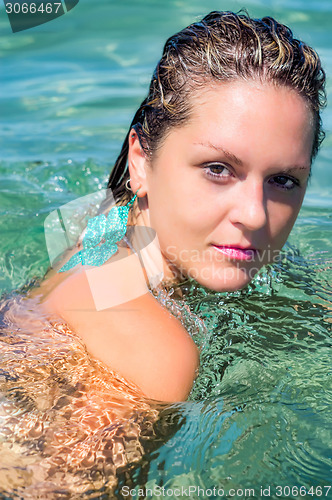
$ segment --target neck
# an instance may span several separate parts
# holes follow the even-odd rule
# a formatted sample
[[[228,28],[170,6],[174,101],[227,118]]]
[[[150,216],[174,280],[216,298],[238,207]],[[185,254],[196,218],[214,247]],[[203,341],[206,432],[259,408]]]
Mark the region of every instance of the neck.
[[[158,238],[156,233],[156,237],[153,241],[152,244],[147,247],[145,253],[149,262],[151,265],[151,269],[155,270],[157,274],[163,274],[162,283],[168,287],[174,287],[178,285],[186,279],[166,257],[160,248]],[[147,196],[136,199],[134,203],[133,208],[130,212],[128,223],[131,225],[145,227],[154,229],[151,224]]]

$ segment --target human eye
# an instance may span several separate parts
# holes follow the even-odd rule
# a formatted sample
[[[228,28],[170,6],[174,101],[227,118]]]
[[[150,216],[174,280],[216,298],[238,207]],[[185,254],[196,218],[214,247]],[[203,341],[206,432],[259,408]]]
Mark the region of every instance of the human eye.
[[[286,175],[281,174],[279,175],[273,176],[269,181],[269,182],[277,187],[277,188],[285,190],[291,190],[300,185],[300,184],[299,180],[293,177]]]
[[[224,180],[230,177],[231,173],[229,168],[223,164],[219,163],[212,163],[208,164],[205,164],[204,167],[205,175],[210,178],[218,180]]]

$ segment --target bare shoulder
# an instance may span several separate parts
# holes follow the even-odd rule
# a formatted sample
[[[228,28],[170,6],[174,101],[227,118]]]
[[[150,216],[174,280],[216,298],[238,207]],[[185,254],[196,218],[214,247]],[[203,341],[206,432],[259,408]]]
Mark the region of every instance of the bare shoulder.
[[[148,293],[125,305],[126,313],[117,339],[122,341],[126,339],[128,345],[123,359],[127,358],[130,366],[128,370],[128,377],[139,386],[146,395],[151,398],[164,401],[178,401],[186,399],[192,387],[199,365],[199,352],[194,342],[188,333],[178,320],[159,304],[152,294]],[[121,325],[121,321],[116,321],[117,325]]]
[[[158,302],[151,293],[147,292],[136,298],[119,305],[98,311],[97,312],[85,272],[75,272],[54,289],[45,302],[45,307],[61,316],[84,341],[89,352],[128,380],[137,385],[147,397],[162,401],[181,401],[187,398],[197,373],[199,362],[199,352],[193,340],[178,320]]]

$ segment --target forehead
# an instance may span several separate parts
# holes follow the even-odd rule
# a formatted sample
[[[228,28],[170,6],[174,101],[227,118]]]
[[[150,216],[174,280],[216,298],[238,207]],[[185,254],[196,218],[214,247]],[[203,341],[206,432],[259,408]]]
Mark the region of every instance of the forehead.
[[[308,125],[313,126],[313,114],[307,101],[296,91],[286,86],[274,84],[273,82],[262,82],[258,80],[234,80],[229,82],[213,83],[209,83],[198,92],[194,92],[189,98],[190,99],[191,117],[196,120],[203,117],[208,113],[215,118],[222,119],[223,115],[230,113],[245,117],[249,114],[256,119],[269,117],[272,118],[280,117],[280,119],[291,114],[295,119],[299,118],[305,121]]]
[[[311,157],[311,153],[314,136],[314,125],[313,114],[304,98],[295,91],[286,87],[272,84],[253,81],[236,81],[228,83],[212,84],[206,87],[201,93],[197,93],[191,97],[191,114],[189,120],[183,128],[184,135],[189,140],[205,140],[217,145],[222,141],[222,146],[231,151],[235,147],[240,152],[247,153],[260,151],[266,153],[269,148],[273,154],[277,151]]]

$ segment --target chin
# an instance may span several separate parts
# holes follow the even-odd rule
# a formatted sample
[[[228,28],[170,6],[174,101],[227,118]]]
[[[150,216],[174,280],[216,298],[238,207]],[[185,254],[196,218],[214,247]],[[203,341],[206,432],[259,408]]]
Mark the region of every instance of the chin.
[[[206,288],[216,292],[232,292],[237,291],[243,289],[253,280],[259,269],[255,269],[255,272],[241,272],[238,276],[231,275],[225,270],[221,277],[213,279],[195,279],[198,283]]]

